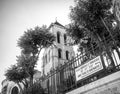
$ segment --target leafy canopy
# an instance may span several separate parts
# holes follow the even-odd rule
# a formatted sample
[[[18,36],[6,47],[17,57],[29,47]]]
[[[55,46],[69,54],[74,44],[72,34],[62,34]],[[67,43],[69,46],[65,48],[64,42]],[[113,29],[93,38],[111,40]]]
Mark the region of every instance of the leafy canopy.
[[[17,83],[26,81],[26,78],[30,78],[30,83],[32,86],[33,82],[33,76],[36,70],[35,69],[36,64],[38,60],[39,56],[40,53],[42,48],[48,47],[52,45],[55,39],[55,36],[51,33],[49,31],[45,26],[41,27],[35,27],[34,29],[30,29],[25,32],[24,33],[19,39],[18,41],[18,45],[21,49],[21,55],[19,56],[17,56],[17,64],[12,66],[6,71],[5,75],[8,80],[12,81],[17,82]]]
[[[21,82],[23,79],[28,77],[28,75],[27,75],[25,70],[20,67],[16,66],[18,65],[13,65],[6,71],[5,75],[8,80],[16,82]]]
[[[34,55],[38,53],[39,49],[41,49],[47,47],[48,47],[53,44],[53,42],[55,39],[55,37],[52,33],[48,32],[48,29],[44,27],[35,27],[34,29],[30,29],[25,32],[24,32],[23,36],[20,37],[18,41],[18,46],[22,49],[24,53],[33,54]]]
[[[79,48],[86,49],[86,50],[91,49],[96,49],[98,51],[97,49],[101,50],[104,49],[99,47],[101,47],[99,43],[101,41],[102,41],[108,37],[111,39],[110,34],[108,31],[108,27],[112,35],[114,35],[115,27],[114,29],[113,23],[116,22],[115,19],[114,15],[112,11],[112,0],[76,0],[75,2],[75,6],[73,7],[71,7],[71,11],[70,16],[72,22],[69,26],[68,30],[68,34],[75,40],[75,44],[79,44]]]

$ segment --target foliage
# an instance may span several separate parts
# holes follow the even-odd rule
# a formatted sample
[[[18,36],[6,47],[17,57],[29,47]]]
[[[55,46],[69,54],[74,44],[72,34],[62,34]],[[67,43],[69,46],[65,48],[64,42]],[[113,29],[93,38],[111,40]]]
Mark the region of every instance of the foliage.
[[[43,28],[37,27],[33,28],[35,29],[30,29],[26,31],[28,32],[24,32],[23,36],[20,37],[18,41],[18,46],[22,49],[25,54],[27,53],[28,54],[36,55],[40,49],[47,47],[48,47],[53,44],[54,39],[55,41],[55,36],[49,32],[48,33],[48,29],[44,27]]]
[[[77,0],[77,2],[76,6],[71,9],[71,13],[70,16],[73,22],[80,28],[79,26],[82,26],[82,28],[85,28],[91,32],[95,32],[99,34],[100,34],[100,33],[105,31],[105,28],[102,22],[101,21],[101,16],[102,18],[110,16],[110,12],[109,10],[112,6],[112,2],[109,1],[111,0],[79,0],[79,1]]]
[[[7,70],[5,74],[6,78],[10,81],[13,81],[14,82],[19,86],[20,90],[20,94],[23,92],[21,91],[23,91],[21,86],[20,83],[23,83],[24,87],[27,88],[28,84],[26,80],[26,79],[28,76],[28,75],[25,70],[21,67],[20,67],[17,65],[13,65],[8,69]]]
[[[20,82],[24,83],[25,89],[24,93],[27,94],[39,94],[37,93],[41,94],[45,94],[43,92],[43,90],[40,85],[41,84],[33,83],[33,76],[35,73],[36,72],[35,67],[39,58],[39,55],[42,49],[48,47],[52,45],[55,39],[55,36],[51,33],[50,33],[46,27],[47,26],[44,26],[40,27],[35,27],[34,29],[30,29],[25,32],[24,33],[19,39],[18,41],[18,45],[21,49],[21,55],[17,56],[17,64],[12,66],[6,71],[5,75],[8,80],[16,82],[20,87],[19,81]],[[27,79],[29,78],[30,80]],[[23,93],[22,89],[21,90]],[[32,92],[31,90],[32,88]]]
[[[34,75],[35,71],[34,69],[36,62],[35,58],[32,56],[26,57],[28,56],[21,55],[19,56],[17,56],[17,62],[19,63],[17,63],[19,67],[22,67],[26,72],[29,77],[32,75]]]
[[[72,22],[69,26],[68,30],[68,34],[75,40],[75,44],[79,44],[79,49],[83,51],[84,50],[94,50],[94,53],[98,53],[102,51],[103,51],[104,48],[100,42],[105,40],[107,39],[111,39],[113,42],[111,35],[113,35],[114,37],[115,32],[113,31],[117,31],[115,27],[114,29],[113,23],[116,22],[115,19],[114,15],[112,11],[112,1],[110,0],[76,0],[75,2],[75,6],[71,8],[70,19],[71,17]],[[93,53],[93,51],[90,52]]]
[[[31,86],[30,86],[26,89],[24,89],[23,94],[45,94],[44,91],[45,90],[41,87],[40,83],[35,83]]]
[[[54,40],[55,40],[55,36],[51,33],[48,30],[45,26],[41,26],[43,27],[35,27],[34,29],[30,29],[25,32],[24,32],[23,36],[20,37],[18,41],[18,46],[22,49],[21,56],[18,57],[18,59],[19,65],[23,67],[27,72],[32,82],[33,78],[33,77],[35,69],[34,69],[38,60],[39,56],[40,53],[42,49],[48,47],[52,45]]]
[[[28,77],[28,76],[25,71],[25,70],[21,68],[16,65],[12,65],[6,72],[5,75],[8,80],[16,82],[20,82],[23,81],[24,78]]]

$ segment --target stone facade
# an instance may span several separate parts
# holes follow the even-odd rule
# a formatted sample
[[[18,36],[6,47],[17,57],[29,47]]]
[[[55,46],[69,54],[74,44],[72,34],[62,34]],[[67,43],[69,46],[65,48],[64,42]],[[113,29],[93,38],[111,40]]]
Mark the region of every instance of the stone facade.
[[[112,74],[108,76],[102,78],[91,83],[76,89],[71,91],[65,94],[120,94],[120,71],[117,72]]]
[[[48,48],[46,48],[43,56],[42,72],[44,75],[48,75],[46,74],[50,72],[50,70],[55,69],[57,68],[55,67],[57,67],[64,64],[66,62],[74,57],[74,53],[73,48],[68,45],[67,44],[68,41],[70,37],[67,36],[65,27],[61,25],[61,24],[56,21],[56,22],[51,24],[49,28],[50,32],[54,34],[56,37],[56,41],[54,41],[54,44],[57,46],[52,46]]]
[[[57,68],[66,63],[68,63],[68,60],[71,60],[74,56],[75,55],[73,50],[72,46],[69,46],[68,43],[70,41],[70,37],[67,36],[66,32],[66,28],[62,25],[56,21],[56,22],[51,24],[49,28],[50,32],[54,34],[56,36],[56,40],[54,41],[54,45],[50,47],[45,49],[45,51],[43,55],[42,73],[43,77],[45,76],[46,77],[47,75],[47,78],[52,70],[57,70]],[[45,88],[48,93],[49,91],[49,94],[57,94],[59,91],[59,86],[62,81],[63,76],[64,74],[57,73],[53,76],[49,77],[49,79],[44,80],[42,83],[43,88]]]

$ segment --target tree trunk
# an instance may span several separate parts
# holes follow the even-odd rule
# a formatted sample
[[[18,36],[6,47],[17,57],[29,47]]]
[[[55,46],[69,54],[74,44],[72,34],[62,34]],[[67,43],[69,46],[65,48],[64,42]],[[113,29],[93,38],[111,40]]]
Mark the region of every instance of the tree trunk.
[[[112,54],[109,47],[105,44],[107,43],[104,43],[106,52],[108,56],[111,61],[112,67],[115,67],[115,64],[113,59]]]
[[[106,24],[103,18],[101,16],[100,18],[106,29],[110,35],[113,41],[113,44],[116,50],[119,57],[120,60],[120,52],[117,46],[115,39],[114,39],[112,34],[110,30]]]
[[[98,41],[101,43],[98,43],[102,46],[101,42],[102,44],[103,42],[103,47],[104,47],[106,52],[108,56],[111,61],[111,63],[113,67],[115,66],[113,58],[112,59],[111,53],[109,47],[105,44],[107,43],[103,41],[104,39],[105,40],[103,36],[103,39],[103,40],[101,39],[98,34],[96,34],[98,38]]]
[[[34,94],[33,91],[33,87],[32,89],[33,85],[33,76],[30,76],[30,82],[29,87],[31,87],[32,94]]]

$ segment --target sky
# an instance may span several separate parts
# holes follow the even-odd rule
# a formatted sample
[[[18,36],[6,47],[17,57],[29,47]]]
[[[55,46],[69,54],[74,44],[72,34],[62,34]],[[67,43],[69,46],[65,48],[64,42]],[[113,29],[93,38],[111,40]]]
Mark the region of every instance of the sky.
[[[32,28],[36,26],[42,26],[43,24],[49,26],[53,21],[54,23],[57,17],[57,21],[64,25],[70,23],[69,12],[70,14],[70,8],[71,4],[73,7],[74,3],[74,0],[0,0],[0,92],[1,90],[1,83],[3,79],[5,79],[4,73],[10,66],[16,63],[16,56],[20,55],[20,50],[18,46],[17,45],[17,41],[22,34],[28,29]],[[38,68],[40,71],[40,64],[38,61]]]

